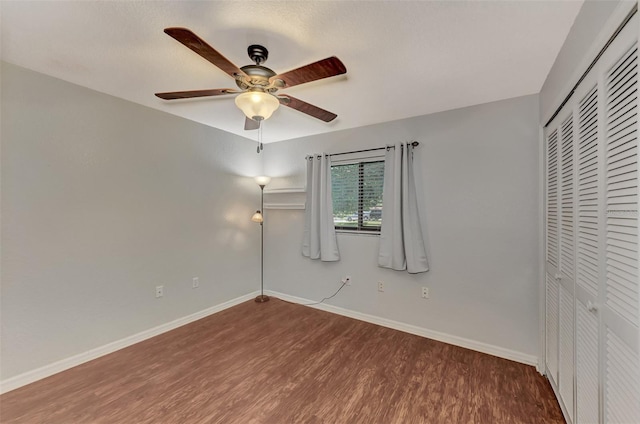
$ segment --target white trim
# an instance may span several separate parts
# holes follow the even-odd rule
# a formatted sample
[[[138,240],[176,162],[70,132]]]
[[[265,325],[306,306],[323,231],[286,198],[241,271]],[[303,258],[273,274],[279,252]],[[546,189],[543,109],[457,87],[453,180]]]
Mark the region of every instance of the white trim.
[[[369,152],[343,153],[344,157],[339,159],[332,159],[332,164],[341,165],[355,164],[362,162],[368,163],[369,162],[375,162],[384,161],[385,157],[386,149],[381,149],[373,151]]]
[[[305,193],[307,188],[301,187],[298,188],[279,188],[265,189],[264,192],[265,195],[270,194],[294,193]]]
[[[538,197],[539,206],[538,209],[539,214],[538,225],[539,243],[538,250],[539,288],[538,292],[539,310],[539,318],[538,322],[539,326],[539,360],[536,366],[537,371],[542,375],[546,375],[545,357],[546,353],[546,270],[545,266],[546,260],[546,228],[545,224],[546,210],[546,164],[544,127],[540,124],[539,131],[538,160],[539,160]]]
[[[362,313],[327,304],[307,305],[306,306],[363,321],[412,334],[435,340],[514,361],[528,365],[536,366],[539,359],[535,356],[489,344],[448,334],[400,322],[372,315]],[[291,302],[303,304],[309,303],[314,301],[269,290],[264,291],[269,295]]]
[[[364,231],[352,230],[340,229],[336,229],[335,231],[337,235],[359,236],[378,237],[380,236],[380,231]]]
[[[0,394],[5,393],[39,380],[111,353],[169,331],[203,318],[234,306],[254,298],[260,292],[256,291],[219,304],[203,310],[124,338],[90,350],[21,374],[7,379],[0,382]]]
[[[234,306],[254,298],[259,292],[255,291],[195,313],[96,348],[27,372],[0,382],[0,394],[5,393],[108,354],[164,333]],[[503,358],[529,365],[537,366],[538,361],[537,357],[497,346],[484,343],[384,318],[358,312],[327,304],[318,304],[310,307],[401,331]],[[278,298],[296,303],[311,303],[311,300],[288,295],[265,289],[265,293]]]
[[[304,210],[305,208],[305,203],[264,203],[264,208],[267,209],[291,209]]]

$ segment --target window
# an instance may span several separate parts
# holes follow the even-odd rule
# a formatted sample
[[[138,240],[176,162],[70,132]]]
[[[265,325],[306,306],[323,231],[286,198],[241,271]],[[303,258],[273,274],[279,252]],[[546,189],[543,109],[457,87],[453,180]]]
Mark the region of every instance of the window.
[[[382,211],[382,195],[384,175],[384,161],[377,160],[368,162],[361,162],[333,165],[331,169],[334,223],[337,230],[346,230],[379,232],[381,227]]]

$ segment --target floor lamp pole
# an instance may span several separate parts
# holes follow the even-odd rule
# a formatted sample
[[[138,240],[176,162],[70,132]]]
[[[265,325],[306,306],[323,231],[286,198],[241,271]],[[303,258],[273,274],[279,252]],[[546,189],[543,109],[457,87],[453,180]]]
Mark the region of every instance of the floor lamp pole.
[[[270,300],[269,296],[264,295],[264,250],[264,189],[265,185],[260,184],[261,192],[261,212],[263,219],[260,223],[261,233],[261,294],[255,298],[255,302],[261,303],[266,302]]]

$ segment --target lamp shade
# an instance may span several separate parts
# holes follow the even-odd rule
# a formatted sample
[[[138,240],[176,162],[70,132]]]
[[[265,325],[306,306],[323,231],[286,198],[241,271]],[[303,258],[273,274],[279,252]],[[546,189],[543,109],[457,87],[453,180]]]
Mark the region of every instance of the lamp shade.
[[[265,186],[271,181],[271,177],[265,176],[256,176],[255,179],[256,183],[261,186]]]
[[[269,118],[275,110],[279,107],[280,103],[276,97],[267,93],[259,91],[249,91],[240,94],[235,98],[235,102],[238,108],[240,108],[247,117],[254,120],[265,120]]]
[[[253,222],[262,223],[263,221],[263,217],[261,211],[257,210],[259,211],[256,211],[251,218],[251,219]]]

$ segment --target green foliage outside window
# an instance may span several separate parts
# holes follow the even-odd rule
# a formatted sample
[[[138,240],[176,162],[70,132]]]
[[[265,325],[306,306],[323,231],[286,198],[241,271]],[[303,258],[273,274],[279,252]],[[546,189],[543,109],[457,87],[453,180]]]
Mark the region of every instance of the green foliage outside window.
[[[362,162],[350,164],[332,166],[332,187],[334,222],[337,229],[347,229],[367,231],[375,231],[380,229],[382,210],[382,194],[384,178],[384,161]]]

